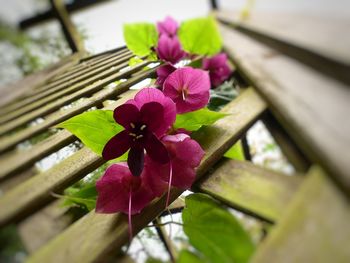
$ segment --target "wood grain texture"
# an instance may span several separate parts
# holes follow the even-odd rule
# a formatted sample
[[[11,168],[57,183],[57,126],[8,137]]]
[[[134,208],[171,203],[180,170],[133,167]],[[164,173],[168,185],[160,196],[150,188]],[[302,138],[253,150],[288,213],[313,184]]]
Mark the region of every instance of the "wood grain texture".
[[[29,97],[24,98],[17,102],[15,102],[9,107],[1,111],[0,123],[3,123],[9,120],[11,120],[23,114],[38,108],[43,105],[60,97],[68,94],[83,88],[96,82],[97,81],[109,76],[110,75],[115,73],[128,65],[127,61],[132,57],[130,54],[126,54],[113,61],[107,65],[90,71],[89,73],[80,72],[78,76],[73,76],[69,79],[64,79],[62,83],[56,83],[44,85],[42,89],[38,89],[33,92]]]
[[[224,159],[215,166],[212,173],[209,173],[207,177],[195,184],[194,189],[208,194],[222,201],[230,206],[264,220],[270,222],[275,222],[280,218],[284,211],[286,206],[304,178],[300,176],[290,176],[260,167],[246,161],[240,161]]]
[[[96,93],[91,97],[87,99],[82,102],[76,107],[71,108],[61,112],[58,112],[53,116],[46,118],[44,122],[20,131],[10,136],[4,136],[0,138],[0,153],[7,151],[11,149],[17,144],[27,139],[40,133],[53,126],[90,108],[97,105],[102,104],[102,102],[108,99],[114,99],[121,94],[127,90],[132,86],[136,84],[142,80],[152,76],[156,70],[155,68],[149,70],[140,72],[140,73],[132,77],[125,82],[121,83],[114,89],[103,89],[99,92]],[[113,75],[108,78],[97,84],[98,85],[104,86],[109,83],[114,81],[116,76]]]
[[[65,231],[41,249],[32,255],[28,262],[102,262],[104,255],[111,251],[118,249],[128,241],[128,230],[127,217],[122,214],[114,214],[110,215],[102,214],[97,214],[93,211],[72,225]],[[266,104],[252,89],[248,89],[236,99],[225,107],[223,111],[231,114],[220,120],[212,126],[206,127],[201,130],[195,135],[205,150],[206,154],[197,170],[197,174],[198,178],[204,175],[239,138],[256,120],[266,108]],[[135,234],[150,222],[164,210],[166,195],[161,198],[157,199],[144,209],[142,213],[137,215],[133,216],[133,229]],[[173,201],[180,195],[182,191],[174,188],[172,188],[170,200]]]
[[[298,262],[302,263],[311,262],[326,263],[330,262],[345,263],[350,261],[350,251],[348,245],[350,242],[350,230],[349,226],[350,218],[350,209],[348,201],[344,195],[334,184],[320,168],[313,167],[304,182],[287,208],[285,213],[279,221],[278,225],[274,227],[270,233],[257,250],[251,262],[256,263],[265,263],[283,262],[287,263]]]
[[[0,111],[6,108],[11,105],[13,101],[27,93],[33,91],[37,86],[41,86],[54,76],[65,71],[70,68],[74,65],[78,63],[79,59],[83,54],[78,53],[64,58],[59,62],[45,69],[38,72],[25,77],[17,82],[5,85],[1,87],[2,96],[0,98]]]
[[[92,81],[87,80],[64,89],[57,91],[50,95],[21,108],[12,113],[8,113],[5,117],[1,118],[0,123],[4,124],[0,129],[0,135],[4,134],[39,117],[44,117],[46,113],[50,113],[69,103],[74,101],[82,97],[91,95],[100,90],[110,83],[117,80],[128,77],[132,74],[142,69],[149,62],[145,62],[126,71],[121,72],[119,71],[129,64],[125,62],[116,67],[103,73],[103,77],[95,79]]]
[[[285,13],[252,11],[248,18],[242,19],[238,12],[224,10],[216,13],[218,19],[229,21],[234,25],[243,27],[270,37],[281,40],[292,45],[314,52],[329,59],[338,61],[346,65],[350,66],[350,52],[349,54],[350,38],[349,34],[344,35],[350,25],[350,19],[343,17],[327,16],[297,13]],[[342,41],[334,41],[337,39],[342,39]]]
[[[350,121],[348,117],[350,110],[350,89],[343,84],[327,77],[302,64],[255,41],[248,37],[221,24],[220,28],[223,36],[225,48],[232,58],[238,69],[254,86],[263,96],[269,104],[274,115],[285,128],[310,160],[321,164],[346,192],[350,193],[350,151]]]

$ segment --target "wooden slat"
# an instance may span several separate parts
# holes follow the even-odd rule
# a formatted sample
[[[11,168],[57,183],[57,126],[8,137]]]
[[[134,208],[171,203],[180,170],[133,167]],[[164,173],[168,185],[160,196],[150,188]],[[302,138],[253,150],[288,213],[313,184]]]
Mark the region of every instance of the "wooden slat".
[[[70,75],[78,72],[83,69],[88,68],[94,67],[99,64],[113,57],[121,55],[121,54],[129,52],[129,50],[124,46],[125,47],[118,48],[114,50],[105,51],[108,52],[104,55],[101,53],[91,56],[85,57],[80,59],[79,64],[76,65],[71,68],[67,71],[52,78],[49,83],[55,82],[61,80],[59,79],[65,78]]]
[[[2,108],[0,110],[1,115],[3,111],[7,111],[15,106],[14,105],[14,104],[24,99],[32,96],[39,90],[45,90],[48,85],[50,85],[55,82],[58,77],[62,77],[63,76],[68,75],[78,67],[77,71],[84,69],[85,67],[89,67],[89,63],[79,63],[79,59],[82,55],[77,56],[79,54],[75,55],[71,55],[75,57],[76,57],[75,62],[68,65],[63,68],[58,72],[55,74],[49,74],[49,77],[45,77],[45,81],[41,82],[41,85],[36,85],[34,88],[27,91],[13,101],[12,101],[8,104]],[[122,53],[117,53],[113,55],[119,55]],[[125,52],[125,50],[121,50],[120,52]]]
[[[127,81],[119,84],[115,89],[111,90],[105,89],[97,93],[93,96],[72,109],[66,110],[49,119],[47,119],[42,123],[31,127],[19,132],[12,136],[4,137],[0,140],[0,152],[4,152],[10,150],[17,144],[27,139],[44,131],[52,126],[57,124],[86,110],[94,106],[98,105],[104,101],[108,99],[112,99],[124,92],[130,87],[134,85],[142,80],[152,76],[156,70],[155,68],[142,72],[134,77],[131,78]],[[98,83],[101,85],[107,85],[108,81],[109,82],[115,81],[114,76],[112,76],[104,81],[107,83]]]
[[[76,140],[76,136],[65,130],[63,130],[54,135],[26,150],[20,151],[18,152],[16,151],[1,158],[0,161],[0,167],[3,167],[0,171],[0,181],[2,181],[8,177],[21,171],[31,166],[37,161],[50,154],[71,143]],[[104,108],[106,110],[111,110],[132,97],[135,93],[135,91],[129,91],[122,94],[122,98]]]
[[[82,54],[74,54],[63,59],[59,62],[45,69],[33,74],[29,75],[17,82],[5,85],[6,86],[1,87],[2,92],[2,96],[0,98],[0,111],[5,108],[12,104],[13,101],[17,98],[43,84],[51,78],[57,74],[61,73],[69,68],[73,65],[77,64]]]
[[[34,254],[29,258],[28,262],[90,262],[103,261],[104,255],[111,251],[116,250],[126,243],[128,239],[128,230],[127,217],[122,214],[97,214],[93,211],[75,223],[65,231]],[[232,114],[220,120],[215,125],[201,129],[196,133],[196,137],[206,152],[206,154],[197,170],[197,174],[198,178],[204,175],[239,138],[256,120],[259,116],[266,108],[264,101],[250,88],[232,102],[227,105],[222,111]],[[156,200],[140,214],[133,216],[133,230],[135,234],[143,228],[164,210],[166,195],[161,198]],[[182,191],[174,188],[171,191],[170,200],[173,201],[180,195]],[[2,223],[5,216],[0,214]]]
[[[2,124],[14,119],[24,114],[34,110],[56,99],[73,92],[81,89],[111,75],[116,73],[128,65],[127,61],[129,60],[132,55],[130,54],[123,57],[118,58],[118,60],[113,62],[112,64],[105,68],[106,67],[99,68],[90,72],[86,75],[82,75],[79,77],[63,83],[62,85],[52,86],[52,88],[39,91],[36,95],[32,96],[13,104],[12,108],[6,108],[7,111],[3,111],[2,115],[4,115],[0,117],[0,123]]]
[[[350,209],[348,200],[327,177],[321,169],[314,167],[288,207],[286,212],[262,244],[258,249],[251,262],[255,263],[294,262],[313,262],[324,263],[332,262],[345,263],[350,261],[350,251],[348,246],[350,243],[350,230],[349,226],[350,218]]]
[[[67,42],[73,53],[78,52],[84,52],[85,50],[83,40],[80,35],[69,16],[69,15],[65,7],[64,1],[62,0],[50,0],[50,1],[53,11],[54,14],[60,23],[63,32]]]
[[[74,81],[76,82],[84,79],[82,77],[83,75],[85,79],[86,78],[93,75],[93,74],[97,74],[103,72],[103,71],[115,66],[125,61],[124,59],[130,59],[132,54],[129,50],[125,50],[124,52],[111,55],[111,57],[105,59],[98,63],[90,65],[84,66],[80,69],[75,72],[71,71],[69,75],[61,78],[58,80],[48,83],[47,87],[42,86],[42,90],[50,88],[58,85],[61,84]],[[69,84],[71,85],[75,83],[74,82]]]
[[[304,178],[300,176],[289,176],[270,170],[259,167],[249,162],[232,160],[227,159],[221,161],[208,176],[194,186],[194,189],[208,194],[222,201],[230,206],[249,214],[257,217],[269,222],[275,222],[280,218],[284,211],[286,206]]]
[[[52,238],[68,227],[68,225],[74,222],[73,215],[68,213],[68,207],[62,207],[62,200],[56,200],[44,208],[39,212],[27,218],[19,224],[18,229],[21,239],[25,246],[26,250],[30,253],[32,253],[43,245]]]
[[[285,13],[283,14],[272,13],[252,12],[248,19],[240,20],[238,13],[230,12],[218,12],[218,19],[223,22],[230,24],[237,30],[280,51],[280,52],[292,57],[306,64],[331,77],[336,78],[350,86],[350,77],[348,73],[350,70],[350,56],[348,50],[350,43],[350,37],[344,33],[350,25],[350,19],[337,17],[309,15]],[[343,41],[335,41],[340,38]]]
[[[350,121],[348,116],[350,111],[350,89],[341,83],[327,77],[292,59],[277,52],[228,27],[221,25],[220,28],[223,36],[225,48],[235,62],[238,69],[257,89],[269,103],[274,114],[305,153],[310,160],[321,164],[346,192],[350,194],[350,151]]]
[[[144,62],[126,71],[116,73],[109,76],[102,80],[75,92],[69,95],[55,101],[45,106],[23,116],[9,123],[5,126],[1,127],[0,134],[2,135],[24,125],[33,120],[39,117],[43,117],[47,114],[53,112],[63,106],[86,95],[90,95],[98,90],[102,89],[99,94],[92,97],[85,104],[87,105],[91,105],[90,107],[97,105],[101,100],[104,100],[113,95],[119,95],[121,89],[126,90],[125,88],[126,82],[122,83],[114,89],[108,90],[103,88],[110,83],[115,81],[119,79],[127,77],[136,72],[142,69],[148,62]],[[28,128],[15,134],[14,138],[22,133],[26,133],[29,130],[37,128],[40,124],[33,127]],[[63,120],[52,120],[55,124]],[[6,139],[2,139],[2,141],[8,141],[7,137]],[[65,113],[71,112],[68,109]],[[84,110],[87,110],[86,105]],[[74,107],[72,110],[76,110]],[[84,103],[80,104],[84,105]]]
[[[263,116],[263,121],[269,131],[280,148],[283,153],[296,170],[303,173],[307,172],[310,167],[310,162],[301,151],[299,147],[295,144],[288,134],[273,116],[272,114],[268,113]]]

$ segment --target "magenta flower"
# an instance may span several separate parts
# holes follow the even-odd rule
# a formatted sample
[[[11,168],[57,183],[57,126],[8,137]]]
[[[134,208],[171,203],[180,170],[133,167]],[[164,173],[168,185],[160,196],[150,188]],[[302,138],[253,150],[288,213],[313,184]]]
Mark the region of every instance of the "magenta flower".
[[[164,35],[161,35],[158,41],[158,45],[156,49],[157,54],[158,56],[161,60],[175,64],[179,61],[186,56],[186,54],[182,49],[181,45],[177,37],[176,36],[172,37],[166,36],[168,35],[162,34]]]
[[[194,69],[190,67],[185,67],[176,70],[168,76],[164,83],[163,87],[163,91],[165,95],[169,97],[175,102],[177,111],[179,113],[184,113],[197,110],[207,105],[209,98],[210,82],[208,72],[200,69]]]
[[[152,160],[163,164],[169,162],[169,157],[165,147],[158,138],[162,137],[173,124],[176,117],[176,109],[174,103],[160,91],[154,88],[144,88],[136,94],[134,99],[128,101],[114,110],[114,120],[125,128],[125,129],[110,139],[104,147],[102,155],[105,160],[110,160],[119,157],[130,149],[127,161],[131,172],[135,176],[139,176],[143,170],[144,160],[144,149]]]
[[[152,201],[155,196],[154,195],[151,189],[147,184],[143,176],[138,176],[140,177],[133,176],[125,163],[120,163],[118,164],[114,164],[107,168],[104,175],[97,181],[96,186],[98,194],[96,208],[96,212],[101,213],[112,213],[121,212],[132,215],[140,212],[146,205]]]
[[[169,75],[177,69],[171,65],[167,64],[162,66],[157,69],[157,77],[156,84],[161,87],[162,87],[164,82]]]
[[[157,28],[160,36],[164,34],[170,37],[172,37],[176,35],[179,25],[176,20],[169,16],[167,16],[163,21],[159,22],[157,22]]]
[[[145,162],[145,175],[147,172],[148,177],[159,178],[160,180],[152,179],[157,182],[157,185],[152,188],[158,190],[158,192],[153,192],[157,195],[161,194],[161,193],[169,182],[172,185],[181,189],[189,189],[192,185],[196,176],[195,169],[200,163],[204,155],[204,152],[198,143],[185,134],[179,134],[175,135],[168,135],[163,137],[162,140],[168,151],[170,156],[170,162],[166,164],[160,164],[155,162],[146,155]],[[172,178],[169,177],[169,168],[170,164],[172,169]],[[162,180],[164,182],[162,186]]]
[[[227,56],[224,52],[214,56],[210,58],[207,58],[203,59],[203,69],[209,71],[210,81],[211,79],[211,84],[215,87],[219,85],[224,81],[230,76],[232,72],[228,64],[228,61]]]

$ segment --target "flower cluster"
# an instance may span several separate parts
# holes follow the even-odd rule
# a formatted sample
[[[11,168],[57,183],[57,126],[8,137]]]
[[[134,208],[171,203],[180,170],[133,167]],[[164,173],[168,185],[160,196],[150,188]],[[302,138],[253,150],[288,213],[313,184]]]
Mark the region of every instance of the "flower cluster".
[[[141,90],[130,100],[115,109],[113,115],[115,122],[121,125],[124,129],[109,140],[105,146],[102,155],[105,160],[112,160],[119,157],[128,152],[127,163],[120,163],[111,165],[96,185],[98,193],[96,211],[102,213],[124,212],[130,215],[138,213],[155,198],[160,196],[167,191],[169,196],[170,185],[184,190],[190,188],[195,179],[195,171],[204,155],[204,151],[196,141],[190,138],[189,132],[174,129],[173,125],[176,119],[176,115],[198,110],[208,105],[211,86],[217,86],[227,79],[231,73],[225,54],[219,54],[213,57],[203,59],[202,68],[180,67],[176,64],[185,57],[192,57],[196,54],[188,54],[183,50],[177,34],[179,25],[173,18],[167,17],[164,21],[156,23],[159,37],[157,45],[154,49],[159,59],[165,62],[157,71],[156,87],[148,87]]]

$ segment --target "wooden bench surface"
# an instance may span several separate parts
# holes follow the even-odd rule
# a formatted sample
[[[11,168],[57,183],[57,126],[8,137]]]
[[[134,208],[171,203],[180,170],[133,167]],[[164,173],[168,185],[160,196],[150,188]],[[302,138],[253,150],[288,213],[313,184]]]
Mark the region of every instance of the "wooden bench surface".
[[[349,161],[350,138],[349,103],[350,99],[349,78],[344,72],[349,66],[350,56],[348,51],[349,35],[343,37],[344,41],[329,42],[329,38],[336,38],[348,26],[347,21],[336,20],[333,24],[325,20],[311,20],[307,17],[254,14],[247,20],[239,20],[236,13],[218,12],[217,16],[225,50],[230,57],[238,75],[245,83],[239,96],[224,107],[223,111],[231,114],[213,125],[200,130],[193,135],[207,152],[197,171],[197,180],[192,190],[209,194],[229,206],[274,226],[254,255],[253,262],[279,262],[287,257],[290,262],[309,262],[313,259],[326,260],[335,252],[339,257],[339,261],[350,258],[346,245],[349,240],[349,233],[345,230],[350,219],[348,200],[350,189],[350,166]],[[35,163],[77,141],[76,137],[64,130],[54,129],[55,125],[91,108],[112,109],[134,96],[136,91],[129,89],[147,78],[154,77],[157,66],[146,70],[149,61],[128,68],[128,61],[132,56],[130,51],[123,47],[89,57],[77,57],[55,69],[55,74],[37,79],[32,87],[10,102],[3,102],[0,110],[0,226],[16,223],[29,252],[29,262],[99,262],[106,260],[128,242],[127,217],[122,214],[107,215],[91,212],[74,222],[66,216],[65,210],[55,196],[106,162],[86,147],[80,148],[60,162],[43,172],[36,170]],[[298,171],[298,175],[288,176],[250,163],[224,159],[223,154],[244,135],[257,120],[263,120],[283,152]],[[166,196],[155,200],[140,214],[132,217],[136,234],[163,212]],[[304,229],[301,235],[306,241],[311,250],[302,250],[296,236],[298,229]],[[172,188],[171,201],[177,200],[182,191]],[[314,231],[307,228],[310,222],[323,231]],[[33,144],[23,148],[29,141]],[[39,229],[45,229],[45,233],[40,233]],[[312,31],[316,22],[318,27]],[[291,23],[297,19],[300,23]]]

